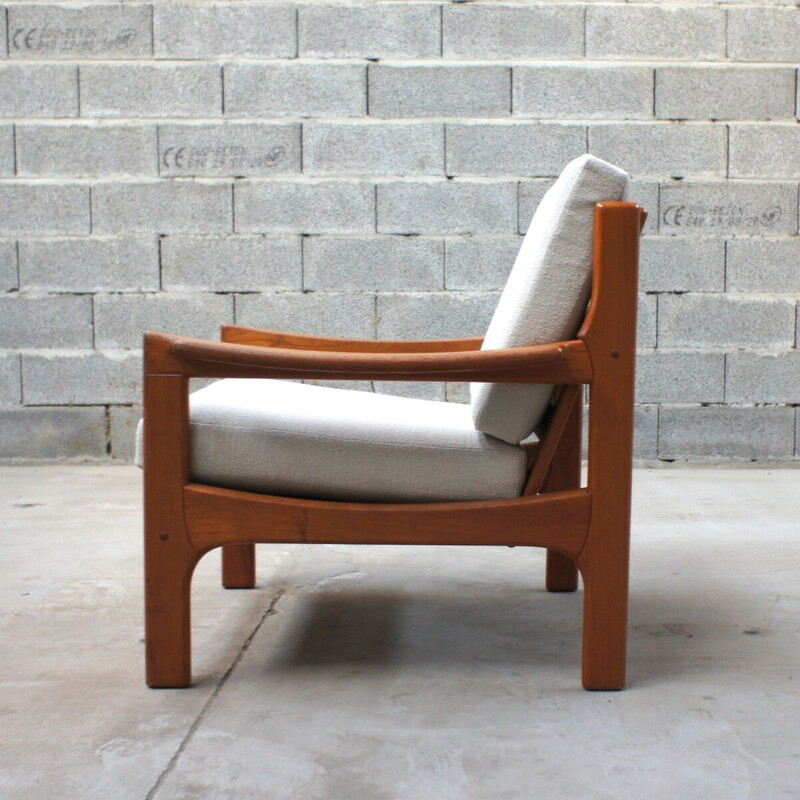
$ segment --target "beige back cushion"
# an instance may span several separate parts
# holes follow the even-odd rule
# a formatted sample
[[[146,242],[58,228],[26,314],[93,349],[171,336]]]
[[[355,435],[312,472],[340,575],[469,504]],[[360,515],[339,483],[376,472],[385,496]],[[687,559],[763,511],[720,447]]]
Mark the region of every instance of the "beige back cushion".
[[[597,202],[625,200],[630,179],[624,171],[591,155],[584,155],[570,162],[542,200],[532,220],[485,337],[482,349],[494,349],[541,344],[569,339],[575,336],[583,319],[590,294],[592,269],[594,207]],[[529,436],[545,412],[553,387],[549,385],[472,383],[470,388],[473,419],[476,429],[511,443],[517,443]]]

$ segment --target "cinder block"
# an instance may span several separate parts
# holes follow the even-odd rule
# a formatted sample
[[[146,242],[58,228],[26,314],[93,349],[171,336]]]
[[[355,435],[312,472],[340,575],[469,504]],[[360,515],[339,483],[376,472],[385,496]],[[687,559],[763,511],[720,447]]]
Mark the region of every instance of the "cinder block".
[[[14,126],[9,125],[0,125],[0,177],[9,177],[15,175],[15,155],[14,132]]]
[[[655,295],[639,294],[638,298],[636,343],[638,348],[655,348],[657,341],[657,299]]]
[[[11,405],[17,405],[21,403],[21,374],[20,355],[17,353],[5,353],[0,355],[0,406]]]
[[[659,185],[658,181],[639,180],[634,178],[631,182],[629,196],[629,200],[638,204],[648,212],[648,216],[643,229],[644,234],[656,233],[658,229],[659,211],[660,204],[659,199]]]
[[[225,111],[227,115],[264,117],[275,116],[342,116],[363,116],[366,112],[366,68],[359,64],[309,64],[305,63],[271,64],[240,63],[226,66],[224,71],[225,93]]]
[[[219,339],[220,324],[233,322],[233,300],[231,296],[215,294],[174,295],[164,293],[160,294],[96,295],[94,303],[95,335],[95,347],[102,349],[141,349],[144,331],[161,332],[199,338]]]
[[[220,66],[210,64],[162,64],[141,63],[137,64],[93,64],[80,66],[81,115],[103,117],[219,117],[222,112],[222,96]]]
[[[722,292],[725,288],[725,242],[719,239],[680,238],[672,237],[653,238],[648,236],[640,239],[640,266],[639,289],[644,292]]]
[[[651,68],[636,66],[540,66],[513,67],[513,112],[515,116],[554,119],[650,119],[653,115],[653,76]]]
[[[722,65],[696,67],[660,67],[656,69],[655,96],[656,117],[670,119],[701,119],[705,120],[732,119],[793,119],[795,106],[795,85],[794,70],[780,67],[746,67]]]
[[[78,72],[76,67],[65,65],[27,64],[7,64],[0,64],[0,116],[16,118],[57,118],[76,117],[78,113]]]
[[[517,185],[513,182],[442,181],[438,182],[402,182],[379,184],[377,188],[377,227],[379,232],[407,234],[479,233],[514,233],[517,222]]]
[[[788,299],[687,294],[683,295],[660,295],[658,307],[659,347],[686,347],[702,349],[733,347],[760,348],[790,348],[794,341],[794,302]]]
[[[292,6],[267,3],[227,3],[211,5],[170,3],[154,5],[154,50],[156,58],[206,58],[210,60],[230,56],[241,56],[269,58],[294,57],[296,53],[296,35],[295,10]]]
[[[117,59],[149,58],[152,53],[152,7],[145,5],[97,4],[74,8],[53,4],[31,5],[13,6],[8,7],[9,43],[10,58],[43,60],[66,59]]]
[[[446,385],[440,382],[406,381],[374,381],[373,386],[376,393],[412,398],[439,401],[446,401]]]
[[[769,292],[786,293],[800,293],[800,240],[795,238],[787,239],[761,239],[736,239],[726,242],[726,287],[728,291],[765,293]]]
[[[440,9],[436,4],[398,3],[389,2],[370,5],[301,5],[298,10],[299,24],[299,52],[302,57],[414,58],[438,57],[440,53]]]
[[[302,293],[279,293],[267,295],[243,295],[236,298],[236,324],[279,330],[334,337],[373,339],[375,335],[375,296],[370,294],[306,292]]]
[[[518,231],[521,235],[526,233],[534,214],[541,200],[555,181],[551,179],[520,181],[518,185]]]
[[[445,241],[445,288],[452,290],[485,291],[499,291],[504,287],[521,245],[522,240],[519,236],[505,237],[470,237],[450,238]]]
[[[531,6],[454,5],[443,6],[443,56],[470,59],[488,59],[581,58],[584,54],[584,10],[577,6],[555,6],[539,5]]]
[[[723,9],[704,7],[668,7],[660,6],[638,7],[623,5],[588,5],[586,11],[586,56],[590,58],[693,60],[716,60],[725,58],[725,13]]]
[[[160,125],[158,131],[159,171],[162,176],[269,176],[277,174],[297,173],[301,171],[300,125],[292,123],[273,124],[265,123],[233,123]]]
[[[92,311],[91,298],[87,296],[69,295],[39,297],[27,295],[0,296],[0,349],[25,348],[65,348],[83,349],[92,347]]]
[[[173,233],[226,233],[233,229],[231,188],[227,183],[215,184],[169,181],[148,183],[110,183],[98,184],[92,188],[92,211],[93,231],[100,233],[154,232],[166,234]]]
[[[444,175],[444,132],[442,123],[393,123],[389,122],[355,123],[333,123],[311,122],[303,125],[303,172],[313,175],[439,175]]]
[[[726,403],[791,404],[800,404],[800,352],[796,351],[767,354],[747,352],[739,352],[729,353],[726,358],[726,376],[725,397]]]
[[[118,124],[104,125],[88,124],[31,125],[17,124],[16,131],[18,175],[28,177],[51,176],[75,176],[156,175],[156,135],[154,126]]]
[[[721,353],[659,350],[638,352],[636,367],[636,399],[638,403],[721,403],[725,398],[725,355]]]
[[[375,190],[372,184],[353,181],[294,182],[286,181],[237,182],[235,186],[235,224],[237,232],[266,233],[360,233],[373,232],[375,224]]]
[[[800,62],[800,19],[796,8],[741,8],[733,7],[728,10],[728,56],[732,59],[739,61],[782,62]]]
[[[634,437],[633,456],[635,460],[654,461],[658,458],[658,405],[637,405],[634,409]]]
[[[23,398],[26,406],[43,405],[94,405],[112,403],[129,403],[140,400],[141,392],[142,359],[138,353],[113,351],[106,353],[90,351],[83,353],[62,354],[58,352],[45,355],[22,355]]]
[[[557,176],[569,161],[584,153],[586,149],[586,128],[581,125],[571,125],[507,122],[496,123],[447,124],[446,138],[447,146],[447,175],[460,175]]]
[[[727,165],[727,133],[724,125],[661,122],[651,123],[602,124],[589,126],[589,152],[616,165],[637,176],[652,175],[663,177],[725,177]]]
[[[110,455],[114,459],[130,463],[134,458],[136,429],[142,416],[141,406],[109,406],[109,425]]]
[[[765,235],[794,235],[797,231],[797,185],[789,183],[760,183],[727,181],[703,184],[683,182],[663,184],[661,188],[659,232],[672,235],[685,234],[722,235],[726,234]]]
[[[17,256],[17,249],[14,242],[0,242],[0,292],[4,292],[17,289],[19,285],[18,277]]]
[[[90,230],[89,201],[89,187],[84,185],[61,185],[6,183],[0,185],[0,207],[3,211],[0,215],[0,235],[38,235],[87,234]]]
[[[800,408],[795,408],[795,456],[800,456]]]
[[[430,293],[400,294],[384,293],[377,296],[377,335],[379,339],[430,339],[481,336],[485,334],[499,298],[497,293],[438,292]]]
[[[304,288],[314,290],[395,291],[438,290],[443,289],[443,267],[444,243],[440,240],[411,237],[396,237],[383,236],[367,238],[342,238],[308,237],[303,240]]]
[[[301,245],[300,237],[227,237],[223,238],[170,236],[161,239],[162,288],[169,291],[204,290],[219,292],[240,292],[285,289],[301,290],[302,286]]]
[[[83,292],[106,291],[156,291],[159,287],[159,274],[157,240],[153,237],[122,236],[118,238],[78,238],[74,239],[20,240],[19,245],[19,268],[21,289],[28,291]]]
[[[794,417],[793,408],[768,407],[677,406],[661,405],[659,419],[659,459],[703,459],[707,460],[726,459],[778,459],[791,457],[793,452]]]
[[[369,70],[369,114],[375,117],[501,117],[510,115],[511,105],[510,70],[507,66],[404,66],[370,65]]]
[[[0,459],[27,460],[81,458],[105,458],[107,446],[105,407],[68,408],[17,408],[0,408]]]
[[[730,125],[730,138],[729,153],[731,177],[753,177],[786,179],[800,177],[800,127],[796,123],[763,125],[753,124]]]
[[[6,58],[8,54],[7,42],[8,38],[7,31],[7,14],[5,15],[0,15],[0,37],[3,41],[0,41],[0,57]]]

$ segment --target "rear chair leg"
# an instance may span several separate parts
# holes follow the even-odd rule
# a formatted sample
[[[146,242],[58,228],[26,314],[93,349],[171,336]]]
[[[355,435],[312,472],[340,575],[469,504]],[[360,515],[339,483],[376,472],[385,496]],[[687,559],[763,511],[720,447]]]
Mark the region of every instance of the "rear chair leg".
[[[557,551],[548,548],[546,566],[546,589],[550,592],[575,592],[578,587],[578,570],[573,560]]]
[[[222,550],[222,584],[225,589],[250,589],[255,587],[256,577],[255,544],[237,544],[235,545],[223,545]]]

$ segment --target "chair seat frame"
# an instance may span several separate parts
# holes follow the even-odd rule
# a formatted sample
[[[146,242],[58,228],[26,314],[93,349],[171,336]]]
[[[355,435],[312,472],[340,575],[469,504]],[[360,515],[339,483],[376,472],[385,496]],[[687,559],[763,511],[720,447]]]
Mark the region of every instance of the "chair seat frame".
[[[575,340],[501,350],[480,350],[482,338],[403,342],[335,339],[267,331],[232,325],[223,326],[221,343],[155,333],[144,334],[144,524],[146,681],[152,687],[184,687],[191,684],[190,594],[193,570],[203,554],[222,546],[223,586],[248,589],[255,585],[255,543],[426,544],[535,546],[547,548],[547,588],[551,591],[575,591],[579,571],[584,584],[582,681],[585,689],[620,690],[625,683],[638,257],[638,240],[647,213],[634,203],[602,202],[595,207],[592,299],[584,323]],[[530,448],[530,469],[523,496],[485,501],[417,503],[353,503],[282,497],[193,483],[190,470],[189,380],[199,378],[241,378],[500,382],[553,384],[561,388],[535,448]],[[581,488],[582,391],[589,385],[588,479]]]

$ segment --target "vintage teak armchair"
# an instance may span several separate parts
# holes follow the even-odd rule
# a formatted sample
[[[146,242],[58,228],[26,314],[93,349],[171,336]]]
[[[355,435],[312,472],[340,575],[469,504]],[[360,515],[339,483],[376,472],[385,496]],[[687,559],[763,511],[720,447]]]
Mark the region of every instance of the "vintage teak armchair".
[[[647,212],[625,199],[629,179],[624,172],[589,155],[570,163],[538,207],[485,338],[426,341],[385,341],[332,339],[225,325],[220,343],[155,333],[144,334],[144,420],[138,436],[144,464],[146,680],[151,687],[184,687],[191,683],[190,584],[195,564],[211,549],[222,546],[222,582],[226,588],[249,588],[255,585],[255,542],[540,546],[547,549],[546,587],[551,591],[575,591],[579,571],[584,583],[583,684],[587,689],[621,689],[625,681],[637,287],[638,239]],[[421,400],[302,384],[284,379],[416,381],[471,381],[470,405]],[[589,386],[588,480],[581,486],[583,386]],[[190,378],[224,378],[189,396]]]

